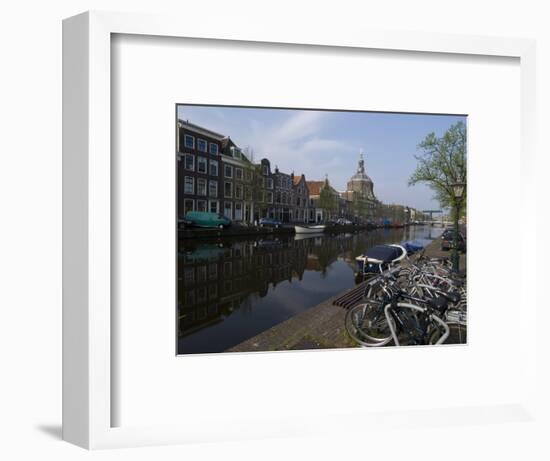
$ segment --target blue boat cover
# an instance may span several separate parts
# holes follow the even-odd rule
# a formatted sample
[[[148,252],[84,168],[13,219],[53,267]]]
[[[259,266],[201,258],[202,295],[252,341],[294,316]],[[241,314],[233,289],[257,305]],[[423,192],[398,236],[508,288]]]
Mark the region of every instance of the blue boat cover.
[[[398,247],[387,245],[377,245],[367,250],[366,255],[369,258],[376,259],[386,263],[389,263],[398,258],[403,254],[402,250]]]

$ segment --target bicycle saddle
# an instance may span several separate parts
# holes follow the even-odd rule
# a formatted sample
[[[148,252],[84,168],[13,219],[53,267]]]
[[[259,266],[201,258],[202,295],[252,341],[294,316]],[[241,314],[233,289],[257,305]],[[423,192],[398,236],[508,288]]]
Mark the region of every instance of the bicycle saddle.
[[[460,301],[461,297],[459,293],[455,292],[442,292],[439,294],[444,297],[449,301],[454,304],[458,303]]]

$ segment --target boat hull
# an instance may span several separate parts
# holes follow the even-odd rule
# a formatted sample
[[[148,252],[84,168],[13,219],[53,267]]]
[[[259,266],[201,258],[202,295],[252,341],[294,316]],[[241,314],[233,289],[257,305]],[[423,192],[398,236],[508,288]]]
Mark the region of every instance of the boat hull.
[[[324,232],[324,231],[326,227],[325,225],[305,226],[297,226],[296,224],[295,228],[295,232],[298,234],[308,234],[319,233]]]

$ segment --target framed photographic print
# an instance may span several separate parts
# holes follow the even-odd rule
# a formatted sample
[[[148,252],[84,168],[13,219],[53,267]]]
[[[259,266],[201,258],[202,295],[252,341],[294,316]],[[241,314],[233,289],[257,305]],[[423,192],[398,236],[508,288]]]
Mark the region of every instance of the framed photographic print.
[[[442,421],[448,426],[507,421],[538,421],[534,403],[536,336],[528,325],[538,307],[525,270],[514,271],[521,299],[504,296],[510,282],[488,267],[507,267],[506,237],[494,228],[515,209],[528,213],[536,204],[528,180],[533,173],[534,44],[528,40],[335,29],[314,34],[274,27],[246,33],[227,24],[217,27],[149,16],[93,12],[64,20],[63,45],[63,197],[64,215],[63,438],[87,449],[340,432],[398,426],[403,430]],[[522,267],[536,268],[536,255],[527,250],[534,229],[522,224],[516,238]],[[347,388],[375,398],[360,399]]]

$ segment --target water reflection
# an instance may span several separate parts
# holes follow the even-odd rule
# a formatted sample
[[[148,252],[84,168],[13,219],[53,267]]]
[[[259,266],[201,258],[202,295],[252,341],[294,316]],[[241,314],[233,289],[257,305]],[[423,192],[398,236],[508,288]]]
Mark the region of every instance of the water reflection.
[[[205,241],[201,239],[181,241],[178,256],[178,353],[203,353],[224,351],[354,285],[355,257],[374,245],[381,243],[396,243],[406,239],[429,238],[438,231],[428,227],[412,227],[403,229],[388,229],[366,232],[290,236],[267,238],[233,239],[229,238],[216,241]]]

